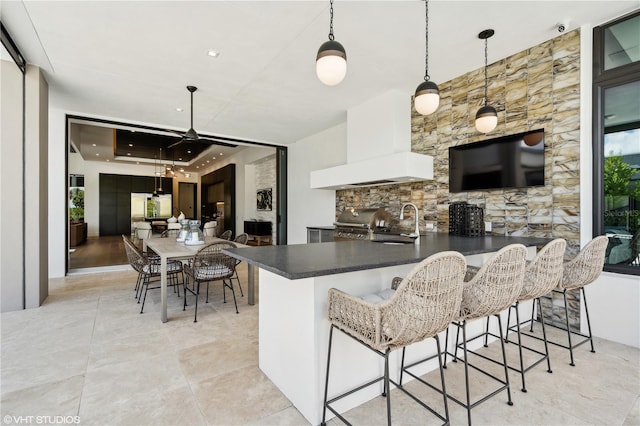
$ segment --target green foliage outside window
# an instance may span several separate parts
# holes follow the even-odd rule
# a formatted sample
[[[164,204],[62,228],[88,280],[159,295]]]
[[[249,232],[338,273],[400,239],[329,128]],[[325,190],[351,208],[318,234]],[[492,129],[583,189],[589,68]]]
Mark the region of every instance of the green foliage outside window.
[[[70,196],[71,206],[69,209],[69,216],[72,221],[78,221],[84,219],[84,197],[85,193],[84,189],[78,188],[72,188],[70,191]]]

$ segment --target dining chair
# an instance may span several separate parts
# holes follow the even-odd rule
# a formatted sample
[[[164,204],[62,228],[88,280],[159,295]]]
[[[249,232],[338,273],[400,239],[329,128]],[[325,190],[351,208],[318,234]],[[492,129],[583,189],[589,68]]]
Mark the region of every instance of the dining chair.
[[[573,349],[589,341],[591,348],[591,352],[595,353],[591,329],[590,319],[585,291],[583,287],[596,281],[602,272],[604,265],[606,251],[609,241],[608,237],[602,235],[594,238],[586,244],[578,254],[572,259],[564,263],[562,278],[551,293],[562,294],[563,298],[565,318],[565,328],[561,328],[567,332],[568,345],[549,340],[549,343],[568,349],[570,353],[570,365],[575,367]],[[578,290],[579,294],[581,293],[586,315],[588,334],[584,334],[578,330],[572,329],[569,323],[569,318],[567,296],[567,291]],[[572,333],[583,339],[576,343],[572,343]],[[533,311],[530,331],[533,332]],[[542,315],[537,316],[542,320]]]
[[[170,237],[177,238],[180,232],[180,228],[174,228],[170,229],[167,229],[162,232],[160,236],[162,238],[166,238]]]
[[[215,221],[209,221],[204,224],[203,229],[203,234],[206,236],[216,237],[216,230],[217,222]]]
[[[382,381],[384,385],[382,395],[386,398],[387,424],[391,425],[390,383],[394,385],[446,424],[450,421],[440,344],[438,333],[446,329],[451,321],[458,315],[462,296],[462,287],[466,264],[465,258],[458,252],[441,252],[427,258],[414,267],[401,282],[396,290],[388,289],[380,293],[359,298],[333,288],[328,291],[328,316],[331,323],[329,337],[323,408],[322,426],[326,424],[326,410],[328,409],[346,424],[351,424],[331,405],[341,399],[363,389]],[[389,355],[394,350],[402,348],[403,363],[406,346],[434,337],[437,347],[437,353],[440,369],[444,414],[440,414],[402,386],[402,374],[397,384],[389,376]],[[384,375],[330,399],[328,395],[332,349],[334,330],[340,331],[384,359]],[[413,375],[407,370],[411,367],[402,365],[401,370]]]
[[[511,244],[501,249],[479,268],[467,268],[463,286],[462,302],[457,317],[452,323],[457,329],[453,357],[454,362],[459,361],[458,350],[462,348],[464,366],[466,397],[464,401],[449,395],[450,399],[466,409],[468,424],[471,425],[471,412],[472,408],[501,392],[506,390],[508,399],[508,405],[512,405],[504,338],[500,313],[515,303],[522,290],[527,250],[523,244]],[[502,361],[494,360],[478,352],[468,349],[468,343],[476,339],[486,336],[485,332],[469,339],[467,337],[467,323],[473,320],[484,318],[488,322],[492,316],[497,319],[502,356]],[[475,401],[471,402],[469,367],[481,372],[499,383],[500,387]],[[472,354],[501,365],[504,370],[504,380],[469,362],[468,354]],[[447,331],[445,348],[448,346],[448,329]],[[460,331],[462,331],[462,343],[459,343]],[[445,367],[447,354],[445,351]]]
[[[222,281],[223,289],[223,302],[226,303],[226,288],[230,289],[233,296],[236,312],[239,313],[238,311],[232,277],[235,271],[236,259],[223,253],[222,250],[237,247],[235,243],[224,241],[210,244],[198,250],[190,262],[184,266],[184,270],[186,277],[184,284],[185,298],[183,308],[185,311],[187,306],[186,293],[188,291],[195,296],[195,303],[194,322],[197,322],[197,318],[198,300],[200,292],[200,284],[206,282],[207,286],[206,300],[205,304],[209,302],[209,283],[213,281]],[[187,287],[190,279],[193,283],[192,288]]]
[[[135,288],[137,300],[139,304],[142,297],[141,315],[143,311],[148,289],[157,289],[161,286],[150,287],[151,278],[160,278],[161,274],[161,265],[159,257],[155,256],[149,256],[145,254],[123,234],[123,241],[128,260],[130,264],[138,273],[138,277]],[[167,286],[174,286],[174,292],[177,292],[180,298],[179,285],[184,283],[183,266],[182,262],[175,260],[167,260]],[[179,275],[183,280],[178,280]],[[144,297],[142,293],[144,287]]]
[[[241,297],[244,297],[242,286],[239,277],[237,269],[237,267],[241,262],[241,260],[237,259],[236,260],[236,268],[233,275],[232,279],[235,279],[241,292]],[[234,240],[235,243],[246,245],[247,242],[249,237],[247,233],[242,233],[237,236]]]
[[[148,222],[137,222],[135,226],[134,239],[135,243],[140,243],[142,240],[151,238],[152,232],[152,225]]]
[[[230,230],[225,230],[220,236],[219,238],[227,240],[231,240],[233,232]]]
[[[508,367],[521,374],[522,392],[527,392],[525,381],[525,373],[543,361],[547,360],[547,372],[552,373],[549,355],[548,345],[540,298],[550,292],[558,285],[563,273],[563,265],[566,243],[564,239],[558,238],[548,243],[540,250],[532,261],[527,262],[522,289],[516,302],[510,306],[507,321],[507,333],[505,341],[518,344],[519,353],[519,368]],[[544,353],[522,343],[521,328],[531,320],[520,322],[519,311],[520,303],[533,300],[534,306],[537,302],[541,318],[544,346]],[[536,360],[532,362],[525,368],[523,354],[523,348],[539,356]],[[508,334],[510,330],[517,333],[517,343],[509,339]],[[515,311],[516,324],[510,327],[511,311]]]

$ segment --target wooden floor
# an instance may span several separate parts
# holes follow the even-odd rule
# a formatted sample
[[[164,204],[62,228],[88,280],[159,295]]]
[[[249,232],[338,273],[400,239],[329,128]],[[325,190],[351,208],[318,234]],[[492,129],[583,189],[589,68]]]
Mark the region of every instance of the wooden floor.
[[[128,264],[128,262],[121,236],[105,236],[101,237],[89,237],[86,242],[76,247],[74,251],[70,253],[69,264],[69,269],[78,269]]]

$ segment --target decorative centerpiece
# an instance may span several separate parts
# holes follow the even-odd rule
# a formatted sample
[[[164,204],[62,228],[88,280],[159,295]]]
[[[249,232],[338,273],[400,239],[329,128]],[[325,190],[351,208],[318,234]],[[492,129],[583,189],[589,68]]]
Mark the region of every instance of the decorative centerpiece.
[[[178,235],[176,239],[177,242],[184,242],[188,235],[190,230],[189,222],[190,221],[185,219],[180,221],[181,225],[181,228]]]
[[[205,243],[204,239],[204,235],[200,227],[200,220],[189,220],[189,230],[187,235],[184,241],[185,245],[201,245]]]

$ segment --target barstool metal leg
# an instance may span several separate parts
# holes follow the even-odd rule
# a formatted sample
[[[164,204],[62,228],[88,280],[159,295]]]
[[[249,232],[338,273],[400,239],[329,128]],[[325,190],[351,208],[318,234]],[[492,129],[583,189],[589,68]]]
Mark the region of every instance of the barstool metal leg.
[[[500,333],[500,339],[503,358],[503,363],[504,367],[505,375],[506,388],[508,396],[508,405],[513,405],[511,398],[510,386],[509,381],[508,372],[508,368],[504,343],[504,338],[502,328],[501,319],[499,314],[494,316],[496,316],[498,320],[498,325]]]
[[[468,358],[467,349],[466,326],[466,319],[462,323],[463,345],[464,366],[465,374],[466,398],[466,405],[468,421],[468,425],[471,426],[471,411],[470,388],[469,379]],[[456,356],[457,354],[457,343],[458,343],[456,338]]]
[[[591,330],[589,313],[588,308],[585,291],[584,287],[581,288],[584,302],[586,318],[587,318],[587,323],[588,327],[589,337],[591,348],[591,353],[595,353],[592,334]]]
[[[568,312],[568,306],[566,294],[567,290],[566,289],[562,292],[563,294],[564,301],[565,319],[566,327],[568,338],[568,346],[570,353],[570,364],[571,366],[575,366],[573,355],[573,347],[571,339],[571,332],[569,323]]]
[[[449,414],[447,397],[445,381],[443,368],[444,368],[442,359],[441,354],[442,354],[439,336],[437,334],[433,337],[436,341],[438,356],[439,367],[441,379],[442,391],[443,400],[444,404],[445,414],[446,423],[449,424],[450,418]],[[404,347],[403,350],[403,361],[402,365],[404,365]],[[445,349],[445,357],[446,355],[446,347]],[[401,375],[403,370],[401,369]],[[402,383],[402,381],[399,382]]]
[[[548,367],[548,368],[547,372],[552,373],[552,368],[551,370],[549,351],[548,347],[548,343],[546,335],[546,330],[544,321],[544,317],[542,312],[542,308],[540,298],[537,298],[537,299],[541,321],[541,323],[543,334],[543,339],[544,343],[545,351]],[[534,302],[534,307],[535,305],[535,300]]]
[[[387,413],[387,422],[388,426],[391,426],[391,407],[390,398],[391,396],[389,380],[389,357],[391,350],[387,348],[384,356],[385,362],[384,385],[384,391],[385,389],[384,395],[386,399]]]
[[[509,312],[510,314],[510,309],[513,308],[515,309],[516,321],[516,327],[518,342],[520,369],[522,385],[521,391],[526,393],[527,391],[525,381],[525,371],[523,358],[522,347],[522,342],[520,330],[519,311],[519,302],[517,301],[514,306],[510,307]],[[507,336],[508,334],[508,327],[507,329]],[[543,328],[544,331],[544,325]]]
[[[323,413],[321,425],[324,426],[326,425],[326,413],[328,393],[328,386],[330,366],[331,353],[332,343],[332,339],[333,333],[335,326],[332,324],[330,328],[329,340],[327,358],[326,376],[325,383],[324,399],[323,406]]]

